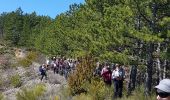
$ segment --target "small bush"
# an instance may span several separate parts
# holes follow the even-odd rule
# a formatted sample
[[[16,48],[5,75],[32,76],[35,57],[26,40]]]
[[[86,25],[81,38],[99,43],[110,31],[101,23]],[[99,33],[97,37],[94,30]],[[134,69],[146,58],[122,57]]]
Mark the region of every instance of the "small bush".
[[[79,95],[73,97],[73,100],[99,100],[97,99],[92,99],[94,98],[90,96],[92,95],[88,95],[83,93]]]
[[[30,51],[32,52],[29,52],[27,56],[26,57],[26,58],[20,60],[19,63],[21,66],[25,67],[29,67],[32,63],[32,62],[36,60],[37,56],[37,52],[36,52]]]
[[[0,77],[0,89],[2,87],[4,82],[3,83],[3,79],[4,78]],[[0,75],[1,77],[1,73]]]
[[[70,100],[70,92],[67,86],[61,86],[59,91],[61,92],[56,93],[54,97],[54,100]],[[52,98],[52,100],[53,100],[53,99]]]
[[[85,56],[87,57],[80,59],[80,64],[77,65],[76,68],[75,72],[73,74],[72,73],[68,79],[68,84],[70,93],[73,95],[81,94],[82,93],[86,92],[86,90],[83,86],[85,82],[87,82],[91,81],[91,79],[93,76],[93,72],[95,68],[95,66],[93,58],[89,56]]]
[[[4,56],[0,57],[0,69],[9,69],[7,68],[11,67],[12,63],[11,62],[11,57],[9,56]]]
[[[30,60],[25,58],[25,59],[20,60],[19,63],[21,66],[25,67],[29,67],[32,63]]]
[[[36,60],[38,54],[36,53],[38,52],[34,52],[32,51],[28,53],[27,58],[28,59],[32,61]]]
[[[117,100],[155,100],[156,99],[156,95],[154,93],[150,95],[152,96],[147,97],[145,96],[144,91],[144,86],[142,85],[138,87],[132,92],[132,95],[127,98],[128,97],[124,97],[120,99]]]
[[[25,74],[26,77],[29,77],[33,74],[28,71],[26,71]]]
[[[14,85],[15,89],[16,87],[20,87],[22,83],[21,80],[20,76],[17,74],[13,76],[11,76],[10,81],[13,87]]]
[[[4,54],[5,48],[0,48],[0,54]]]
[[[59,100],[59,96],[55,96],[55,99],[53,100]]]
[[[111,91],[110,93],[109,88],[112,89],[111,87],[107,87],[103,81],[104,80],[102,80],[98,78],[93,78],[92,80],[91,78],[91,83],[89,83],[85,84],[86,90],[87,90],[87,94],[89,94],[93,99],[94,100],[104,100],[106,97],[109,98],[111,97]]]
[[[17,100],[38,100],[39,97],[42,96],[45,91],[45,86],[43,84],[39,84],[37,85],[31,89],[27,89],[25,88],[21,90],[23,91],[21,91],[16,94]]]
[[[2,93],[0,91],[0,100],[3,100],[4,97]]]

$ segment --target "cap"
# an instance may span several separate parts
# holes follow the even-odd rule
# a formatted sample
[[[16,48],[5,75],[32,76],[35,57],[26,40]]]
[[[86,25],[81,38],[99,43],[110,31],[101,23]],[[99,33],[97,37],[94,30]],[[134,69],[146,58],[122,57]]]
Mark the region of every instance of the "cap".
[[[161,80],[159,84],[156,86],[154,87],[165,92],[170,93],[170,79],[164,79],[162,80]]]
[[[116,63],[115,66],[117,67],[118,66],[119,68],[119,64]]]

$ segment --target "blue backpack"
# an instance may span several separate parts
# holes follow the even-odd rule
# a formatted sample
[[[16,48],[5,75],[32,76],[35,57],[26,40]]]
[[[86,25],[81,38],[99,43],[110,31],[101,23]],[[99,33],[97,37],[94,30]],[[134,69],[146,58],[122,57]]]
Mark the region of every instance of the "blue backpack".
[[[42,66],[39,67],[39,72],[43,72]]]

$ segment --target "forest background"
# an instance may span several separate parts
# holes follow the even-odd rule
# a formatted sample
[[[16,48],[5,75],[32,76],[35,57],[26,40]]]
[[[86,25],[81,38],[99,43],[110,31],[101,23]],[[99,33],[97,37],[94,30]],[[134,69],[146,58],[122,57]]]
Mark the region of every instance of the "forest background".
[[[20,7],[15,11],[9,12],[5,12],[0,15],[0,37],[1,41],[5,41],[8,45],[8,46],[23,47],[38,51],[44,54],[49,56],[58,55],[75,58],[79,57],[86,58],[85,56],[90,55],[92,58],[100,60],[102,62],[106,61],[109,62],[118,63],[126,65],[133,65],[137,66],[137,69],[141,70],[144,76],[145,76],[142,84],[144,85],[144,94],[147,96],[151,95],[153,88],[158,82],[164,78],[170,78],[169,70],[170,40],[170,0],[86,0],[84,4],[74,4],[70,5],[70,9],[66,12],[59,15],[54,19],[53,19],[48,16],[39,16],[34,12],[30,14],[24,13]],[[88,75],[81,76],[80,83],[75,82],[80,79],[75,78],[70,82],[69,82],[71,89],[70,89],[73,95],[75,93],[80,94],[82,89],[86,90],[81,83],[85,80],[91,83],[91,80]],[[83,63],[88,65],[81,65],[84,66],[94,66],[89,63]],[[87,71],[95,69],[92,67],[88,67],[90,70],[82,69]],[[77,84],[81,86],[77,88],[73,86]],[[88,62],[90,58],[86,57],[89,59],[83,59]],[[98,79],[95,80],[98,82]]]

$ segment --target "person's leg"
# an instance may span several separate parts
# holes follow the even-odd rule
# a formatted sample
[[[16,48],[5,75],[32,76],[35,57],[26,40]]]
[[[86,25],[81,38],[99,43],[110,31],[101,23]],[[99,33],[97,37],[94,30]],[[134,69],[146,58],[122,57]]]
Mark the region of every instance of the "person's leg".
[[[114,80],[114,98],[117,98],[118,94],[118,81],[116,80]]]
[[[111,87],[111,80],[107,80],[109,81],[106,81],[106,85],[110,87]]]
[[[47,74],[46,71],[44,75],[46,80],[47,80]]]
[[[119,80],[119,87],[118,91],[119,89],[118,94],[121,99],[122,95],[123,83],[123,80]]]
[[[56,72],[58,75],[59,71],[59,67],[56,68]]]
[[[41,82],[44,76],[42,73],[41,78]]]
[[[55,66],[53,72],[54,70],[54,75],[56,72],[56,68]]]
[[[68,70],[66,69],[64,69],[64,75],[67,80],[68,73]]]

